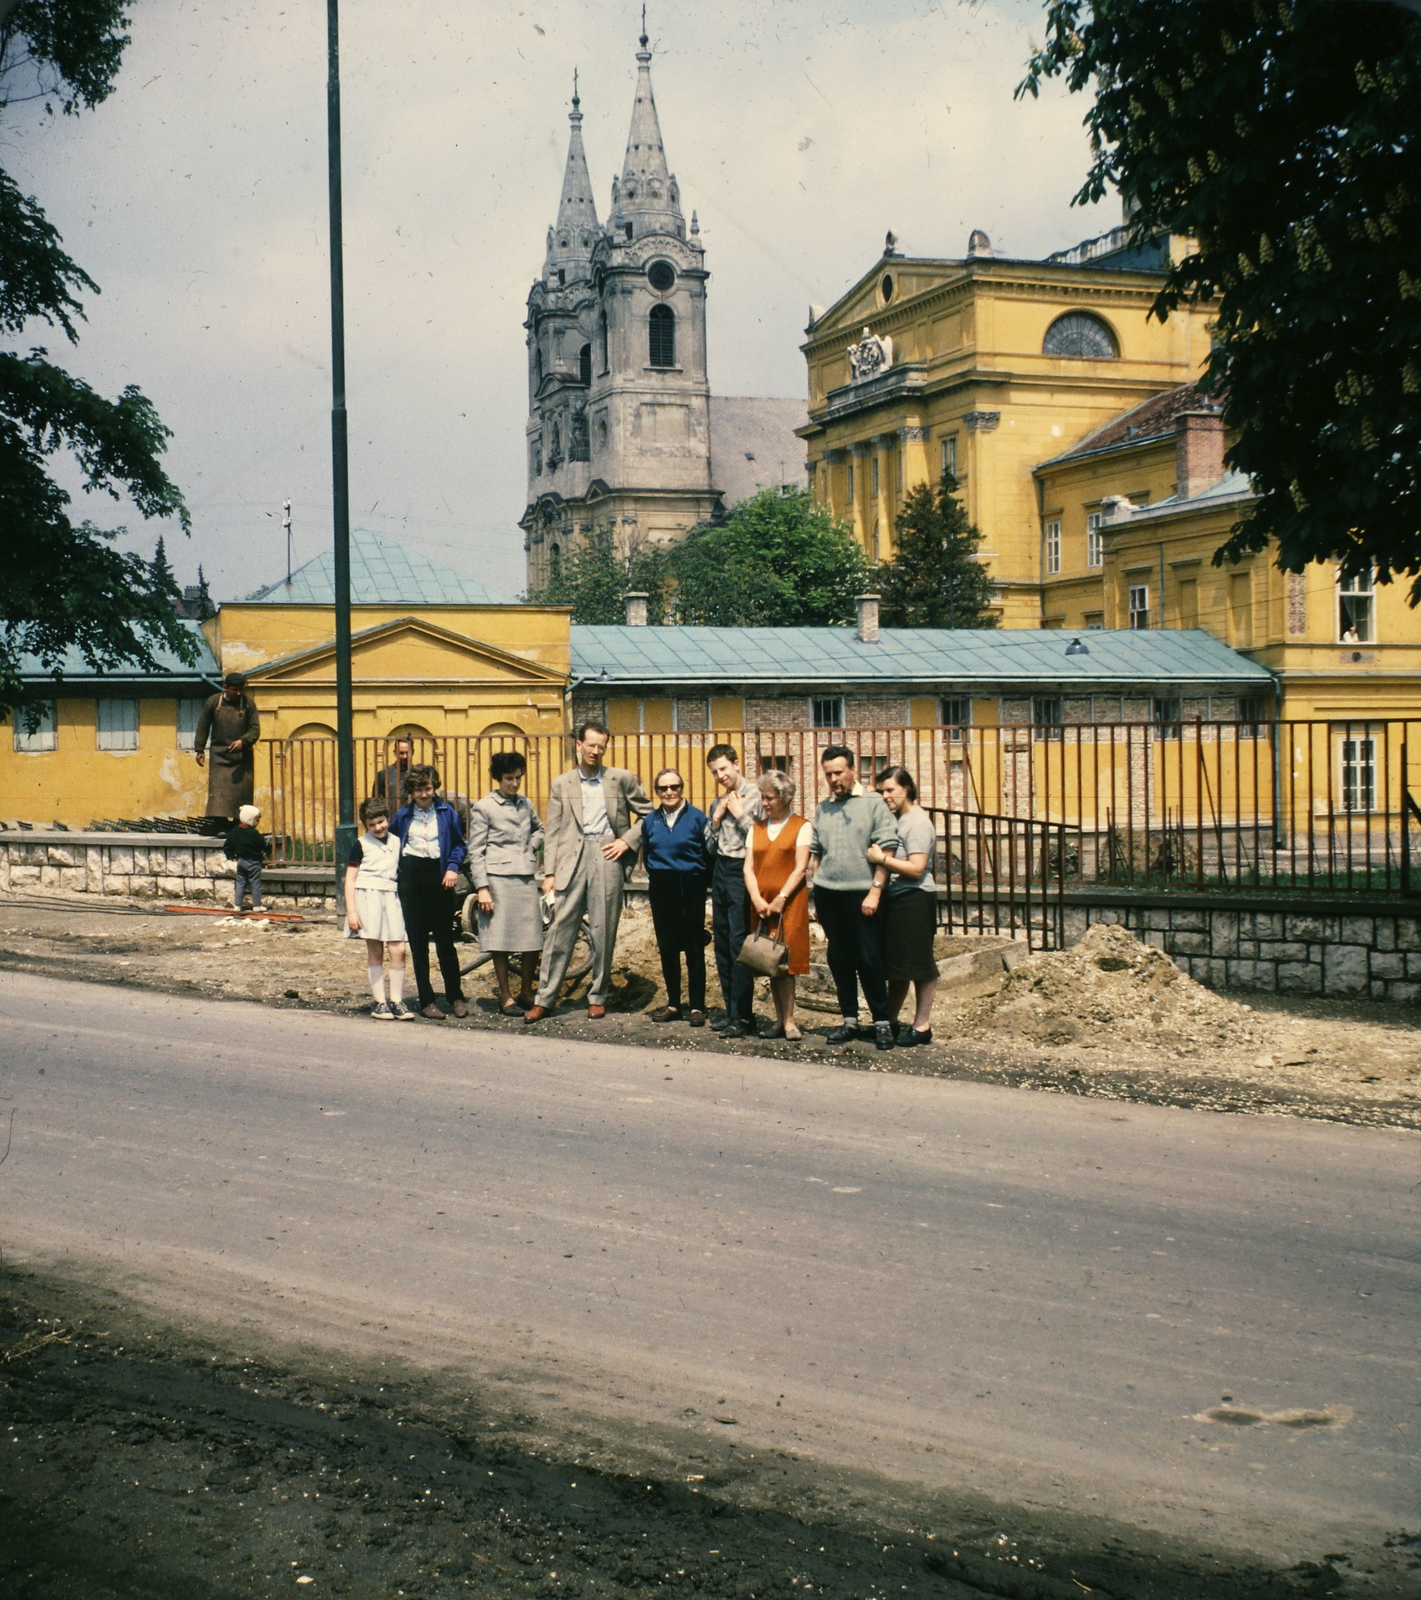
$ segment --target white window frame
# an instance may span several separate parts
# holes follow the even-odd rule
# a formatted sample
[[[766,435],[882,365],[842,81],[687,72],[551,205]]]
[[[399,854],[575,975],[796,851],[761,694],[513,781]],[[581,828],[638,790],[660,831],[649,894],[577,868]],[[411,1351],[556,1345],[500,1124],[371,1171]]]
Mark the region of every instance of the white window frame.
[[[957,439],[955,434],[941,439],[941,470],[945,473],[951,473],[955,478],[957,474]]]
[[[12,710],[13,748],[16,753],[35,754],[53,752],[57,746],[57,721],[55,700],[49,700],[17,704]],[[38,710],[40,723],[32,734],[27,729],[27,713]]]
[[[140,709],[138,700],[133,697],[104,697],[97,699],[95,724],[96,746],[100,751],[116,753],[135,751],[139,748]]]
[[[1375,588],[1374,574],[1359,575],[1345,579],[1339,574],[1336,587],[1337,599],[1338,641],[1342,643],[1376,643]],[[1365,627],[1357,630],[1358,638],[1354,641],[1345,639],[1344,612],[1353,620],[1355,616],[1348,601],[1365,601]]]
[[[1148,630],[1150,626],[1150,608],[1149,585],[1146,583],[1128,586],[1127,600],[1128,610],[1128,627],[1132,630]]]
[[[845,725],[844,718],[845,708],[843,695],[833,696],[813,696],[810,700],[810,713],[811,725],[814,729],[828,731],[842,730]],[[831,708],[826,714],[837,720],[820,720],[820,706]]]
[[[1097,569],[1104,566],[1103,543],[1103,512],[1089,512],[1086,517],[1087,537],[1087,568]]]
[[[1061,521],[1056,519],[1045,522],[1045,558],[1046,574],[1051,575],[1059,574],[1061,569]]]
[[[1355,730],[1346,726],[1339,730],[1338,745],[1338,798],[1342,811],[1351,814],[1367,814],[1376,810],[1377,735],[1369,725],[1362,725]]]

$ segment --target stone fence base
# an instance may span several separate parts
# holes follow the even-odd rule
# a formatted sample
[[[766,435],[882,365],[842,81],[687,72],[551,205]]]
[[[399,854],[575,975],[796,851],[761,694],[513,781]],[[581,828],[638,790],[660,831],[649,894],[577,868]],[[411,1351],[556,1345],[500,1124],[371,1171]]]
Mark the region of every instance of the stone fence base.
[[[220,904],[231,901],[234,868],[223,854],[223,840],[190,835],[35,831],[0,833],[0,891],[99,895],[202,904]],[[263,904],[270,909],[334,909],[333,868],[322,866],[310,870],[265,867],[263,874]]]
[[[1094,901],[1087,890],[1067,891],[1066,943],[1075,943],[1092,923],[1119,923],[1169,955],[1182,970],[1211,987],[1285,994],[1355,996],[1410,1002],[1421,1000],[1421,910],[1414,901],[1388,904],[1379,897],[1359,902],[1351,896],[1335,910],[1315,902],[1304,908],[1241,892],[1229,895],[1227,907],[1193,897],[1181,904],[1178,897],[1142,894],[1129,899],[1113,893],[1108,902]]]

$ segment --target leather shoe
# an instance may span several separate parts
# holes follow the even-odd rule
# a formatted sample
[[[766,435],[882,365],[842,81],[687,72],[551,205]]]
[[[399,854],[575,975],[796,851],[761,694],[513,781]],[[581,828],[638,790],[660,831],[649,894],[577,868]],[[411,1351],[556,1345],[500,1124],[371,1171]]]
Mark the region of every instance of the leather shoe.
[[[754,1025],[750,1021],[736,1019],[721,1031],[721,1037],[726,1040],[751,1036],[755,1031]]]
[[[424,1017],[431,1020],[443,1020],[443,1015],[436,1002],[431,1002],[421,1008],[420,1014]]]
[[[589,1004],[587,1012],[589,1020],[599,1020],[605,1017],[606,1013],[606,1006]]]
[[[529,1024],[538,1022],[548,1015],[548,1008],[538,1004],[533,1004],[524,1014],[523,1019],[524,1023]]]
[[[664,1023],[682,1020],[681,1008],[667,1004],[651,1014],[651,1020],[658,1023]]]
[[[840,1026],[830,1031],[827,1036],[827,1042],[831,1044],[842,1044],[859,1038],[859,1031],[856,1024],[841,1024]]]
[[[893,1028],[889,1022],[877,1022],[875,1026],[875,1046],[880,1051],[892,1050],[895,1046]]]
[[[688,1021],[690,1026],[694,1028],[704,1027],[706,1024],[706,1015],[703,1010],[693,1009],[689,1012]]]
[[[458,1018],[466,1018],[469,1014],[469,1009],[466,1001],[461,997],[452,1002],[452,1014]]]

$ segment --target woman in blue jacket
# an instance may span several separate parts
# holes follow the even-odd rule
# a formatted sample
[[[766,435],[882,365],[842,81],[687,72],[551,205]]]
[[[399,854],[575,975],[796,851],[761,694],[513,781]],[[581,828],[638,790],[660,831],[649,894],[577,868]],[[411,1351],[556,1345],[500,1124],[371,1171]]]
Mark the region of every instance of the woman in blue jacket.
[[[675,769],[663,769],[653,781],[658,806],[642,820],[642,859],[648,874],[650,903],[668,1002],[651,1015],[655,1022],[681,1021],[681,955],[685,955],[690,1025],[697,1028],[705,1025],[705,908],[709,869],[704,840],[707,819],[703,812],[685,801],[683,778]]]
[[[397,886],[417,987],[421,1015],[433,1021],[443,1018],[430,981],[428,943],[433,938],[450,1010],[456,1017],[467,1017],[468,1009],[462,990],[459,959],[454,939],[455,884],[467,850],[455,807],[437,795],[441,775],[430,765],[414,765],[408,769],[403,786],[407,800],[393,818],[390,831],[402,841]]]

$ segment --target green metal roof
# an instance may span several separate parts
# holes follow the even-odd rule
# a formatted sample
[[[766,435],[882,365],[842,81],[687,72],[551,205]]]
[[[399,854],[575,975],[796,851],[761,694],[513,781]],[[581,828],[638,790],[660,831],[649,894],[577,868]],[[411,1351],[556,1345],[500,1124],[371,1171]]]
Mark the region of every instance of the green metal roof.
[[[193,637],[198,649],[197,660],[191,665],[186,664],[173,652],[165,647],[154,648],[152,653],[157,664],[156,671],[148,672],[128,662],[106,670],[90,666],[76,646],[67,648],[59,664],[61,678],[57,683],[35,655],[22,654],[18,660],[21,679],[36,688],[51,684],[56,692],[77,691],[91,695],[109,690],[156,688],[171,694],[178,683],[191,686],[205,681],[216,686],[221,670],[197,621],[181,620],[178,626]]]
[[[850,628],[735,628],[572,625],[571,648],[573,678],[611,687],[697,685],[835,686],[1023,686],[1067,692],[1122,691],[1130,687],[1234,685],[1250,690],[1265,690],[1274,682],[1267,670],[1200,630],[1124,630],[1073,635],[1063,630],[971,630],[883,629],[878,644],[862,644]],[[1090,653],[1067,657],[1064,650],[1078,636]]]
[[[350,533],[351,603],[417,607],[435,605],[507,605],[515,602],[451,568],[369,530],[355,527]],[[290,581],[283,579],[248,596],[250,603],[334,605],[334,551],[329,549],[292,573]]]

